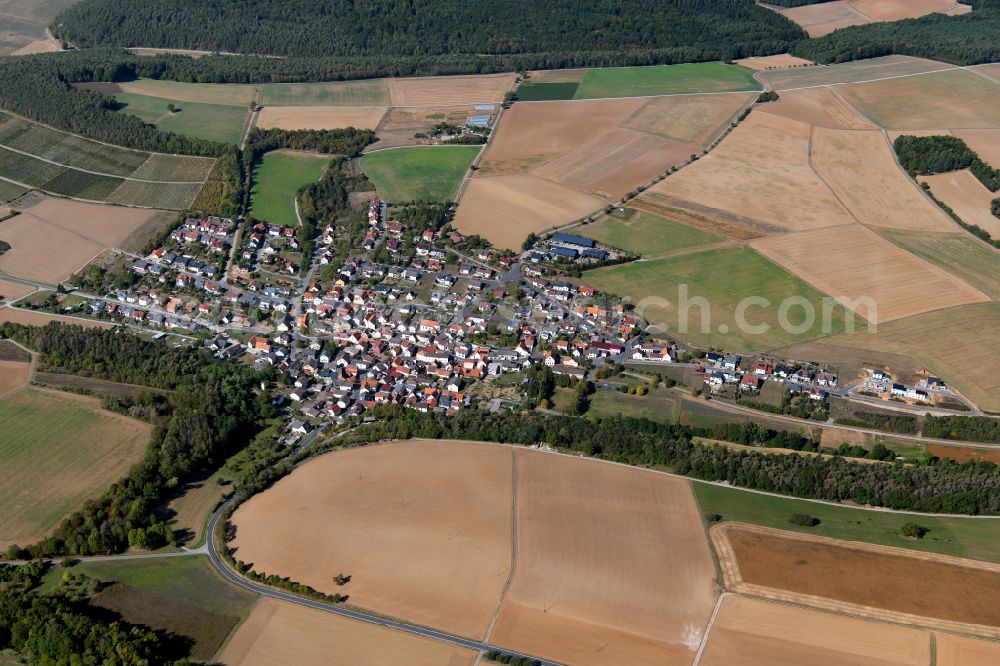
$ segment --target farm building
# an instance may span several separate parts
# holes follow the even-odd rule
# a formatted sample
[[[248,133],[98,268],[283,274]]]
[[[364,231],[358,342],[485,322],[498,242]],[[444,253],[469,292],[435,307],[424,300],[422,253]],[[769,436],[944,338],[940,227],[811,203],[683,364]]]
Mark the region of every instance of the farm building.
[[[584,248],[593,248],[595,245],[595,241],[591,239],[562,233],[556,233],[550,238],[550,242],[581,247]]]

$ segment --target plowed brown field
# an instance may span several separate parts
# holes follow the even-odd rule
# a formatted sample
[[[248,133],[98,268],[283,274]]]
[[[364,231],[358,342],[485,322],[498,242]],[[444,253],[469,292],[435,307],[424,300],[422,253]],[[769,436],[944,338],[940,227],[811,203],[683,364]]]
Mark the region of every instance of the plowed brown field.
[[[881,132],[839,130],[816,127],[813,132],[812,147],[812,166],[860,223],[877,227],[935,231],[954,231],[955,226],[939,208],[927,198],[896,164],[891,148]]]
[[[506,447],[478,446],[458,442],[418,441],[370,447],[318,457],[240,507],[235,514],[237,558],[254,563],[254,570],[280,574],[324,592],[349,594],[351,603],[388,615],[412,619],[420,624],[472,637],[483,637],[493,616],[511,565],[511,527],[512,451]],[[349,583],[339,588],[331,578],[342,572],[352,577]]]
[[[571,222],[598,210],[605,204],[602,200],[575,191],[569,188],[533,175],[508,175],[510,176],[476,177],[470,179],[462,197],[454,222],[455,228],[465,234],[479,234],[498,247],[517,249],[528,234]]]
[[[332,129],[352,127],[360,129],[375,129],[385,114],[387,107],[303,106],[291,106],[285,107],[276,106],[263,108],[257,118],[256,126],[262,129],[278,128],[287,130],[310,129]]]
[[[875,129],[874,125],[864,117],[846,104],[829,88],[812,88],[781,93],[778,102],[760,106],[756,111],[790,118],[807,124],[838,129]]]
[[[957,305],[990,301],[989,297],[946,272],[904,251],[865,227],[858,224],[763,238],[751,242],[752,246],[773,261],[846,305],[870,298],[877,308],[874,313],[865,306],[854,306],[857,314],[879,323]]]
[[[383,666],[389,664],[405,664],[409,666],[469,666],[476,660],[476,653],[440,642],[353,620],[287,602],[263,597],[225,647],[218,661],[228,666],[270,666],[276,664],[294,664],[304,666],[339,664],[355,666]]]
[[[991,213],[991,202],[1000,196],[1000,192],[996,193],[989,191],[968,169],[945,173],[918,177],[919,182],[928,183],[934,196],[947,205],[967,224],[974,224],[985,230],[994,238],[1000,238],[1000,219]]]
[[[119,207],[49,198],[44,198],[40,203],[25,208],[21,214],[0,224],[0,239],[9,243],[13,248],[0,256],[0,270],[16,276],[51,284],[65,280],[106,248],[120,246],[131,234],[144,225],[161,223],[165,214],[157,211]]]
[[[486,103],[498,103],[502,101],[504,94],[513,88],[517,75],[513,73],[503,74],[460,76],[448,76],[417,78],[392,78],[387,80],[391,106],[431,106]]]
[[[726,211],[776,227],[795,231],[847,224],[854,221],[809,165],[810,126],[794,120],[773,115],[754,112],[708,155],[650,188],[650,192],[664,194],[672,198]]]
[[[517,566],[490,640],[494,643],[578,666],[596,665],[689,663],[699,644],[716,601],[713,565],[704,539],[699,510],[687,481],[622,467],[519,449],[517,453]]]
[[[930,663],[930,637],[928,632],[821,611],[727,594],[710,632],[706,648],[699,663],[705,666],[771,666],[777,664],[814,664],[826,666],[923,666]]]
[[[931,627],[1000,636],[1000,605],[996,604],[1000,589],[1000,565],[970,560],[813,536],[735,523],[726,523],[711,530],[728,589],[808,604],[856,614]]]

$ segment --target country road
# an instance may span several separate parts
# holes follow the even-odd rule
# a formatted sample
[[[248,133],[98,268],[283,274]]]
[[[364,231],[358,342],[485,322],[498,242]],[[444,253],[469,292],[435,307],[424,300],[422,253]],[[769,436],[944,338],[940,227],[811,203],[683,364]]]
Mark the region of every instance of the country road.
[[[226,563],[216,549],[213,537],[223,513],[230,504],[231,500],[219,507],[213,515],[208,526],[206,542],[210,559],[213,565],[228,581],[243,588],[258,594],[359,621],[405,632],[414,635],[441,641],[460,647],[481,652],[493,651],[533,659],[544,666],[563,666],[557,662],[549,661],[486,643],[396,620],[389,619],[327,602],[308,599],[253,582],[234,572]]]

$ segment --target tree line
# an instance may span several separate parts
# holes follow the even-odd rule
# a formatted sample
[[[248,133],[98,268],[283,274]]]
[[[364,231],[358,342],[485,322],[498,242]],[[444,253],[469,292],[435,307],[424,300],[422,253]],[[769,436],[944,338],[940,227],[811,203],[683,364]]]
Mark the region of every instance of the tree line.
[[[1000,61],[1000,42],[996,39],[1000,31],[1000,0],[962,0],[974,8],[972,12],[964,15],[950,16],[934,13],[915,19],[867,24],[840,29],[821,37],[800,41],[791,47],[791,53],[796,56],[824,64],[837,63],[896,54],[925,57],[960,65],[968,65]]]
[[[713,431],[626,417],[616,417],[594,420],[569,417],[549,417],[534,413],[487,413],[467,409],[454,416],[426,414],[396,406],[376,407],[378,422],[362,426],[347,439],[366,441],[400,438],[441,438],[479,440],[526,445],[538,443],[622,463],[668,468],[678,474],[711,481],[724,481],[737,486],[803,498],[850,502],[893,509],[962,514],[995,514],[1000,512],[1000,475],[995,464],[978,461],[960,462],[933,459],[925,463],[906,465],[899,463],[873,465],[834,456],[770,455],[756,451],[693,443],[693,436],[712,437]]]
[[[0,337],[10,338],[40,353],[40,362],[46,367],[99,378],[172,390],[163,416],[157,419],[143,459],[119,482],[63,521],[52,536],[25,548],[12,548],[8,555],[38,557],[119,553],[130,546],[158,547],[170,540],[170,529],[156,516],[156,507],[198,470],[219,462],[229,450],[273,412],[265,393],[255,390],[261,374],[239,363],[217,361],[200,349],[172,348],[118,330],[92,329],[52,323],[40,328],[7,323],[0,326]]]
[[[695,52],[778,52],[805,35],[794,23],[748,0],[592,0],[582,4],[574,0],[545,0],[528,4],[512,0],[390,0],[360,3],[349,0],[288,0],[270,3],[242,0],[210,4],[199,0],[86,0],[60,13],[53,26],[57,36],[79,47],[116,46],[148,46],[287,56],[381,57],[442,56],[453,54],[545,54],[590,50],[617,53],[639,49],[690,48]]]
[[[1000,443],[1000,419],[985,417],[936,416],[928,414],[924,417],[922,433],[925,437],[966,441],[993,443]]]

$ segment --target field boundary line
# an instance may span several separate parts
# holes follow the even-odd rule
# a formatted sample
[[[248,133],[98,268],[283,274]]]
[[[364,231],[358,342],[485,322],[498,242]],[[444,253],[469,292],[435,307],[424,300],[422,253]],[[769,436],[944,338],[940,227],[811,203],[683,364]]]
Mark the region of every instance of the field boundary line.
[[[204,185],[206,181],[158,181],[139,179],[86,169],[81,167],[73,166],[58,162],[0,143],[0,148],[35,159],[50,164],[68,169],[105,177],[116,179],[154,184],[159,184],[168,185],[172,184],[181,185]]]
[[[702,639],[691,666],[699,666],[701,660],[708,643],[709,637],[722,605],[724,601],[731,593],[723,591],[718,598],[712,614],[706,626],[705,634]]]
[[[757,93],[764,92],[767,88],[762,84],[762,89],[750,89],[733,91],[700,92],[678,93],[665,93],[649,95],[636,95],[616,97],[583,98],[577,99],[549,100],[513,100],[514,104],[560,103],[567,102],[594,102],[624,100],[647,99],[670,97],[711,96]]]
[[[512,487],[511,514],[511,563],[508,574],[501,592],[497,606],[483,640],[489,641],[493,630],[498,619],[504,602],[514,576],[517,562],[518,546],[517,517],[517,492],[518,488],[517,471],[517,449],[511,448]]]

